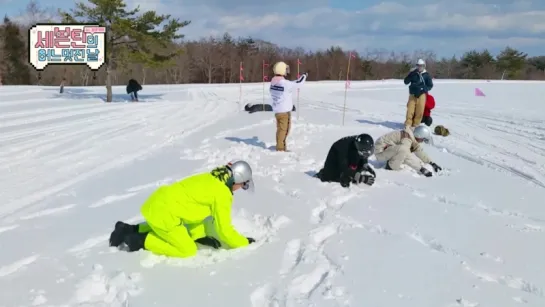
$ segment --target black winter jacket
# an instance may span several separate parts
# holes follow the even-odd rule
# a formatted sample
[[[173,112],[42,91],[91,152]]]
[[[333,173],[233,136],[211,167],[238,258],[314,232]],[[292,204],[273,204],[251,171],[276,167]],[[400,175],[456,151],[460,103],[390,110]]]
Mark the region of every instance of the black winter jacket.
[[[333,143],[329,151],[325,161],[324,166],[320,171],[318,176],[322,182],[340,182],[342,174],[350,178],[353,178],[357,172],[360,172],[368,168],[368,160],[359,155],[355,145],[355,140],[358,135],[348,136],[340,139]]]
[[[137,92],[142,90],[142,86],[134,79],[130,79],[126,88],[127,95],[133,92]]]
[[[418,97],[425,93],[429,92],[433,87],[433,82],[431,77],[427,71],[419,73],[417,69],[413,69],[404,79],[404,84],[406,85],[410,84],[409,87],[409,94],[413,95]]]

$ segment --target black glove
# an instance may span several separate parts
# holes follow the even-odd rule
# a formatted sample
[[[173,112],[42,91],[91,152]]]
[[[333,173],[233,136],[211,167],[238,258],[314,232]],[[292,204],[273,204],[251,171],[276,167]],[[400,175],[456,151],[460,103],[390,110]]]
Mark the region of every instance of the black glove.
[[[208,237],[205,237],[194,240],[196,242],[203,245],[212,247],[215,249],[217,249],[221,247],[221,243],[216,238],[206,236]]]
[[[353,177],[346,173],[342,173],[340,178],[340,182],[341,186],[346,188],[349,187],[350,183],[353,179]]]
[[[432,176],[432,172],[431,172],[427,169],[424,167],[423,166],[420,170],[420,173],[427,177],[431,177]]]
[[[248,243],[251,244],[255,242],[255,239],[251,238],[252,237],[247,237]]]
[[[366,164],[365,170],[372,174],[374,178],[375,177],[376,179],[376,174],[372,167],[368,164]]]
[[[433,162],[428,163],[432,166],[435,172],[438,172],[442,170],[442,168],[435,163]]]
[[[375,181],[375,177],[370,175],[365,175],[362,173],[357,173],[353,182],[357,184],[363,183],[368,185],[371,186],[373,185]]]

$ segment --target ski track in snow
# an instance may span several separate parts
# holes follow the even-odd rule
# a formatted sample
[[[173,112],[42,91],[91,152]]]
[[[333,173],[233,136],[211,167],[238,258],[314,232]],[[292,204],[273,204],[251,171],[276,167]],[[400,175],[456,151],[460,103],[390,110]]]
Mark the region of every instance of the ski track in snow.
[[[331,143],[342,136],[367,132],[375,137],[401,127],[405,112],[406,88],[398,81],[353,82],[349,92],[346,125],[341,127],[343,83],[309,83],[301,91],[300,114],[294,113],[288,143],[289,153],[274,152],[274,120],[271,113],[247,114],[239,111],[246,102],[262,103],[262,85],[245,85],[243,101],[238,104],[238,86],[198,85],[170,86],[147,86],[141,103],[102,103],[96,93],[102,93],[102,88],[67,89],[65,96],[55,94],[56,88],[38,87],[0,87],[0,191],[3,202],[0,211],[0,261],[0,305],[13,306],[178,306],[182,303],[216,307],[218,300],[234,306],[271,307],[313,306],[510,306],[516,304],[542,307],[545,302],[545,272],[541,264],[544,254],[545,211],[540,204],[545,197],[545,122],[536,115],[544,109],[539,105],[531,114],[511,107],[506,99],[517,85],[438,80],[434,91],[438,106],[433,112],[434,123],[448,126],[452,136],[438,137],[429,154],[445,169],[437,178],[423,178],[410,171],[394,173],[381,170],[374,160],[378,176],[375,186],[342,188],[337,184],[322,183],[310,177],[321,167]],[[169,259],[144,252],[130,254],[107,247],[107,241],[116,219],[132,223],[140,222],[139,207],[154,189],[198,171],[205,171],[235,158],[247,159],[254,168],[256,195],[234,193],[233,223],[238,230],[258,241],[241,250],[199,250],[199,256],[189,259]],[[542,98],[543,84],[527,83],[525,92]],[[481,86],[488,96],[482,99],[470,96],[475,86]],[[431,288],[424,286],[432,274],[438,274]]]

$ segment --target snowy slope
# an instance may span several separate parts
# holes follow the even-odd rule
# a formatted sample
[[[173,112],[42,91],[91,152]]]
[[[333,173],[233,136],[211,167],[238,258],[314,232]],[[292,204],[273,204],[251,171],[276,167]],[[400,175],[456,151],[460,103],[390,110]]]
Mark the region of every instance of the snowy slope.
[[[352,82],[348,97],[345,126],[341,126],[344,84],[339,82],[310,82],[301,91],[299,120],[295,118],[288,146],[293,153],[271,152],[275,136],[273,115],[268,112],[249,115],[239,109],[247,102],[262,103],[262,84],[244,84],[244,102],[238,105],[239,85],[217,85],[145,86],[139,103],[125,103],[124,87],[114,88],[116,104],[101,103],[103,87],[69,88],[61,97],[57,88],[0,86],[0,306],[258,306],[371,306],[375,307],[510,306],[545,306],[545,83],[437,80],[433,92],[438,104],[432,115],[435,123],[449,127],[452,136],[435,138],[435,147],[426,147],[433,159],[446,170],[441,177],[423,178],[409,171],[389,172],[377,167],[378,180],[373,187],[352,187],[347,190],[338,185],[322,183],[311,177],[323,162],[331,143],[342,136],[366,132],[376,137],[402,126],[408,89],[398,80],[373,82]],[[107,239],[116,220],[139,221],[139,207],[155,187],[234,159],[245,158],[254,166],[257,194],[236,193],[233,218],[238,230],[259,240],[246,249],[214,252],[201,250],[199,256],[188,260],[166,259],[143,252],[129,254],[108,247]],[[473,97],[474,87],[482,89],[488,97]]]

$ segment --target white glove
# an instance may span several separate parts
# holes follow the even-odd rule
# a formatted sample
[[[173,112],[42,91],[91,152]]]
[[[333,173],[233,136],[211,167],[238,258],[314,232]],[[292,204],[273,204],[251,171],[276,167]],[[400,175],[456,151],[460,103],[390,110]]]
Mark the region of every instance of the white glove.
[[[360,183],[361,177],[364,175],[360,172],[357,172],[354,177],[354,178],[353,182],[356,183]]]
[[[374,184],[375,180],[375,177],[371,175],[367,175],[363,173],[365,172],[359,172],[355,174],[353,183],[358,184],[362,183],[366,184],[370,186]]]

